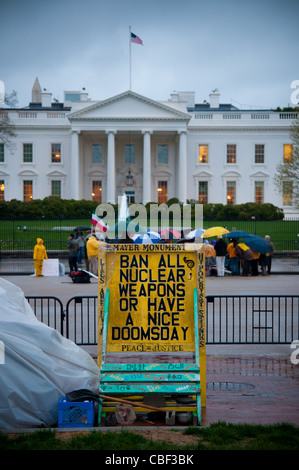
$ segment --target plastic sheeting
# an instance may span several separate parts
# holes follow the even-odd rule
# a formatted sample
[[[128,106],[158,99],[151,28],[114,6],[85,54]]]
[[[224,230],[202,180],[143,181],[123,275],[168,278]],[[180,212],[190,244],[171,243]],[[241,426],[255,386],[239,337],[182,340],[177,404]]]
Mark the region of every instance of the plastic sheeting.
[[[84,388],[97,393],[99,384],[99,369],[90,355],[71,341],[65,338],[57,331],[40,322],[35,316],[21,289],[14,285],[0,278],[0,430],[56,426],[58,418],[58,400],[67,393],[73,390]]]

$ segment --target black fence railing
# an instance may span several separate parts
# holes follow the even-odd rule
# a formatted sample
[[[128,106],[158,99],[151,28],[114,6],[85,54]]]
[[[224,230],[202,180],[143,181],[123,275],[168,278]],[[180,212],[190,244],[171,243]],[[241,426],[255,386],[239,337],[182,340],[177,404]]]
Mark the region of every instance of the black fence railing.
[[[288,344],[295,340],[299,339],[299,296],[206,296],[206,345],[224,344],[236,345],[271,344]],[[80,346],[97,346],[97,322],[98,318],[97,307],[97,296],[73,297],[67,302],[65,310],[60,300],[54,297],[26,297],[38,318],[43,322],[59,331],[65,336]]]
[[[42,220],[0,220],[0,253],[7,256],[12,255],[16,252],[20,253],[33,252],[37,237],[42,238],[47,250],[52,251],[62,251],[67,250],[68,235],[77,227],[83,226],[85,229],[82,234],[87,235],[87,229],[92,227],[91,220],[86,219],[68,220],[64,219],[52,220],[40,219]],[[291,220],[277,220],[273,221],[253,220],[238,221],[214,220],[203,220],[203,226],[205,229],[213,226],[222,226],[230,230],[234,227],[243,231],[261,236],[270,235],[276,251],[293,251],[298,253],[299,247],[299,218]],[[145,224],[151,224],[149,219]]]

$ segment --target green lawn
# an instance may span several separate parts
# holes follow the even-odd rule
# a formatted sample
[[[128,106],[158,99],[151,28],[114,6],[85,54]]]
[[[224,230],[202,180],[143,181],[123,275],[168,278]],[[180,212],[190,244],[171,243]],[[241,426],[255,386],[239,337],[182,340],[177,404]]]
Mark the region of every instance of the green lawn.
[[[46,220],[0,221],[0,232],[1,250],[32,250],[36,242],[36,238],[39,237],[43,239],[48,250],[66,250],[68,234],[78,225],[85,225],[91,228],[91,223],[90,219],[73,220]],[[225,227],[230,231],[234,226],[239,230],[244,230],[248,232],[262,236],[269,235],[274,243],[276,250],[299,250],[299,221],[236,221],[211,221],[205,222],[204,220],[203,225],[205,229],[217,225]]]
[[[166,442],[159,442],[148,439],[137,433],[128,431],[115,432],[111,431],[104,432],[94,431],[87,433],[79,432],[68,440],[60,439],[59,432],[48,430],[39,431],[29,434],[22,434],[12,437],[0,432],[0,450],[111,450],[115,451],[128,450],[251,450],[297,450],[299,446],[299,428],[290,424],[262,425],[234,424],[219,422],[206,427],[192,427],[184,431],[184,435],[190,435],[198,437],[197,443],[186,445],[177,445]]]

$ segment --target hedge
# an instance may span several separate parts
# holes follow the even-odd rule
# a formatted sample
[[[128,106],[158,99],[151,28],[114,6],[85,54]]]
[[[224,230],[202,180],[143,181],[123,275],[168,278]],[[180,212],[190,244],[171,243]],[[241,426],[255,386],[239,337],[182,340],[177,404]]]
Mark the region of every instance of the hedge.
[[[99,204],[97,201],[83,200],[65,200],[52,196],[41,200],[37,199],[29,202],[24,202],[14,199],[10,201],[0,201],[0,219],[5,220],[9,220],[13,219],[18,220],[63,219],[88,219]],[[283,210],[269,203],[263,204],[257,204],[249,202],[248,203],[236,205],[208,204],[203,205],[203,216],[204,220],[235,220],[252,220],[253,216],[257,220],[282,220],[284,216]],[[177,198],[172,198],[167,203],[168,207],[174,204],[180,204]],[[195,200],[187,201],[191,206],[194,212]],[[145,205],[148,214],[150,209],[150,204],[157,204],[153,202]],[[118,210],[118,205],[114,205],[116,215]]]

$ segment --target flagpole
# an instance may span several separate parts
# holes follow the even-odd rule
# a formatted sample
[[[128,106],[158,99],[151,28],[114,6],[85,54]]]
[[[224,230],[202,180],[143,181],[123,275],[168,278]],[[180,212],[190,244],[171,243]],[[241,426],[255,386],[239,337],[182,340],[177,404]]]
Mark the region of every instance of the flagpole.
[[[131,92],[131,26],[129,26],[129,89]]]

